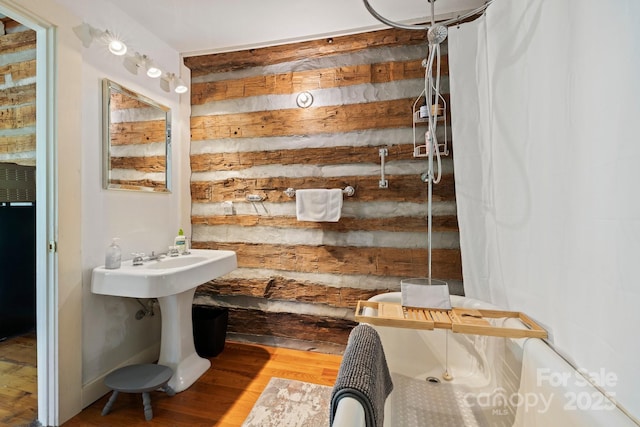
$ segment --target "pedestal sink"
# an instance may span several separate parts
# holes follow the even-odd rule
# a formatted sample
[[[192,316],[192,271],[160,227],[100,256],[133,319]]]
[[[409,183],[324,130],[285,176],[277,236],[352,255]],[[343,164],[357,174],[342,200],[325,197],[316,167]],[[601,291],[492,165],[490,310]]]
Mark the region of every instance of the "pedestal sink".
[[[161,349],[158,363],[173,368],[174,374],[168,384],[177,392],[183,391],[196,381],[210,366],[210,361],[198,356],[194,346],[192,326],[192,304],[196,287],[210,280],[228,273],[237,268],[237,259],[234,251],[192,249],[190,254],[177,257],[169,257],[156,261],[149,261],[139,266],[133,266],[131,261],[123,262],[121,268],[113,270],[103,266],[94,268],[92,275],[92,292],[97,294],[138,298],[158,298],[162,316]]]

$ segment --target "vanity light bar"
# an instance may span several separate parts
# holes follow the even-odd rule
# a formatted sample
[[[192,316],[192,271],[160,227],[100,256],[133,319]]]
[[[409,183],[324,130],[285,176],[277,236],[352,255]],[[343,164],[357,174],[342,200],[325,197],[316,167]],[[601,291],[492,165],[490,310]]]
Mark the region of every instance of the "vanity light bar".
[[[89,48],[94,40],[98,40],[105,44],[110,52],[117,56],[124,56],[123,65],[132,74],[137,75],[139,68],[143,68],[146,74],[151,78],[160,78],[160,87],[167,92],[170,92],[172,87],[175,93],[181,94],[186,93],[189,89],[181,78],[172,73],[164,73],[155,63],[151,58],[146,55],[137,52],[129,53],[125,42],[114,33],[108,30],[103,31],[95,28],[86,23],[84,23],[73,28],[74,32],[82,42],[84,48]]]

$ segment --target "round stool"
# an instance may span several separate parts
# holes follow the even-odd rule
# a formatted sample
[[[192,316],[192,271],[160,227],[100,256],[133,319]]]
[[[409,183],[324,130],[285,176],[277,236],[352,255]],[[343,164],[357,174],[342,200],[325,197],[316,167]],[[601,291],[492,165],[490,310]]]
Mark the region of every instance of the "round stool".
[[[158,389],[165,391],[170,397],[176,394],[167,384],[174,373],[169,367],[155,364],[137,364],[120,368],[108,374],[104,380],[104,384],[114,391],[106,404],[102,412],[103,416],[108,414],[117,397],[119,392],[136,393],[142,393],[143,404],[145,417],[147,421],[153,418],[151,403],[149,392]]]

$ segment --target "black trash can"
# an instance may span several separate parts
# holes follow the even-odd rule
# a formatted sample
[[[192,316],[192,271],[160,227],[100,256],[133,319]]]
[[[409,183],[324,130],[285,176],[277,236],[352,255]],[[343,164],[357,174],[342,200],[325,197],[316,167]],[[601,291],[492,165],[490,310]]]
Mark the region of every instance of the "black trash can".
[[[228,308],[197,305],[193,305],[192,312],[194,341],[196,352],[202,357],[214,357],[223,351],[225,343],[228,319]]]

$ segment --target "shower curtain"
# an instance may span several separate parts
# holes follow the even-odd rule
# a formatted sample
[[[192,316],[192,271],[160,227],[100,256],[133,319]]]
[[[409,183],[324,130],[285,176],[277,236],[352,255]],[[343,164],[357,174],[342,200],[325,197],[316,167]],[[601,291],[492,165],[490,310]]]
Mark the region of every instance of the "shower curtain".
[[[636,332],[640,324],[640,281],[637,267],[640,248],[640,139],[634,125],[640,118],[640,29],[634,17],[640,16],[640,2],[632,0],[597,1],[593,0],[495,0],[481,19],[449,29],[449,48],[453,150],[465,294],[511,309],[528,313],[550,330],[550,341],[580,368],[616,379],[601,384],[640,419],[640,367],[636,360],[640,345]]]

